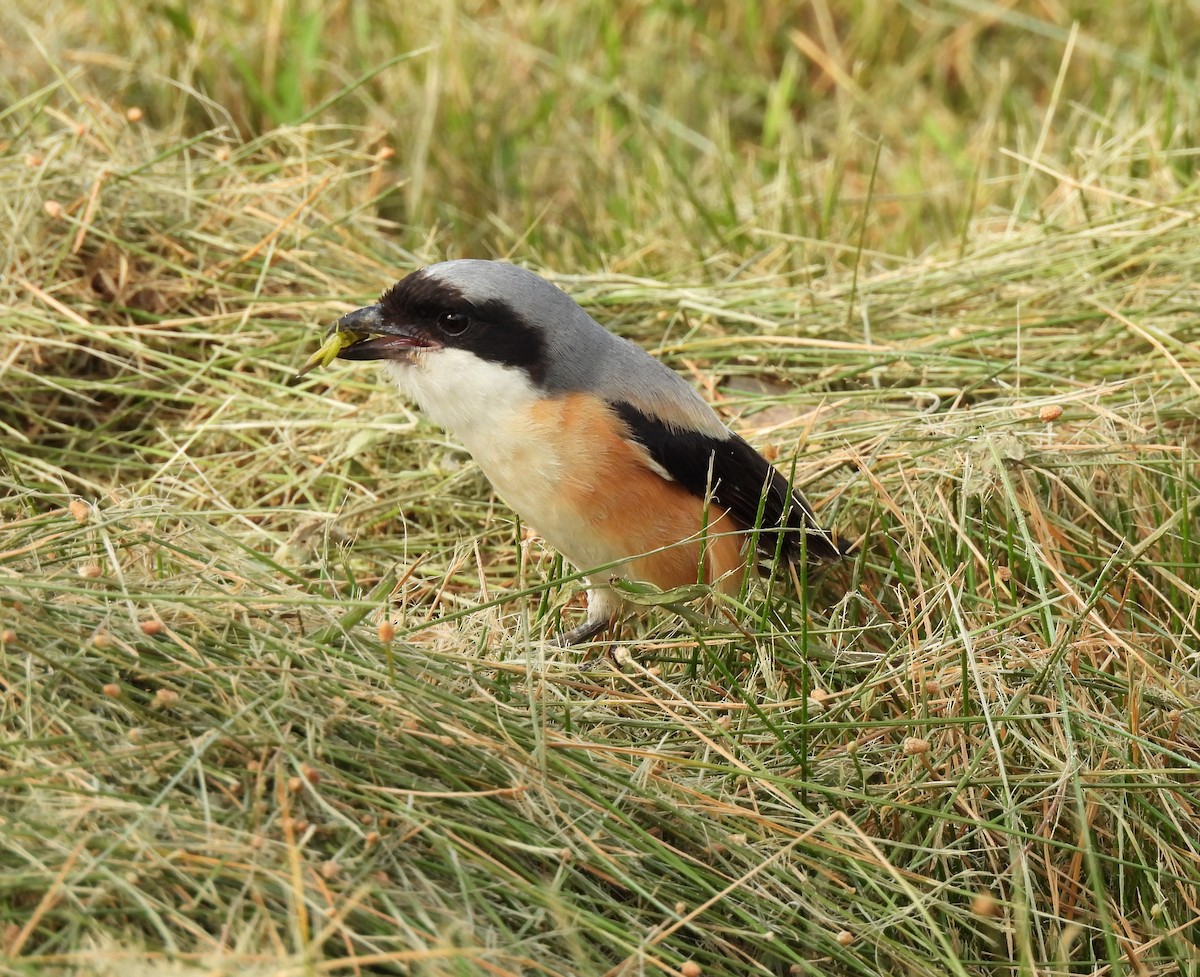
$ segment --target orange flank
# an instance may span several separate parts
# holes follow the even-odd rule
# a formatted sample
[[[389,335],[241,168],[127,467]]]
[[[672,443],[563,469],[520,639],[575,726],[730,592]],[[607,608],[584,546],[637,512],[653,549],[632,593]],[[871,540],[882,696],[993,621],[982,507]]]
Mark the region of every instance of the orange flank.
[[[664,590],[698,582],[703,551],[703,580],[724,590],[737,588],[745,561],[745,536],[734,534],[742,528],[725,509],[696,496],[665,475],[642,446],[626,438],[624,425],[606,403],[580,393],[538,401],[529,409],[535,426],[552,432],[558,458],[556,486],[557,510],[571,512],[569,540],[550,526],[537,526],[549,542],[578,564],[585,567],[630,558],[624,568],[613,568],[612,575],[648,582]]]

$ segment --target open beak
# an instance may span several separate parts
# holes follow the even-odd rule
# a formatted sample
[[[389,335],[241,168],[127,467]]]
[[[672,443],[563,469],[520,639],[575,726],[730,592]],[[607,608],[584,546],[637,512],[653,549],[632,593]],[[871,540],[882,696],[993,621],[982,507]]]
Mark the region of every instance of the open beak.
[[[342,317],[331,328],[328,334],[336,334],[344,337],[336,354],[337,358],[352,360],[407,359],[411,350],[433,348],[439,345],[406,324],[384,319],[380,305],[373,305],[356,310]]]
[[[407,325],[385,318],[379,305],[372,305],[351,312],[337,320],[329,329],[320,348],[309,358],[291,381],[293,384],[317,366],[328,366],[337,358],[352,360],[407,359],[412,350],[438,348],[439,344]]]

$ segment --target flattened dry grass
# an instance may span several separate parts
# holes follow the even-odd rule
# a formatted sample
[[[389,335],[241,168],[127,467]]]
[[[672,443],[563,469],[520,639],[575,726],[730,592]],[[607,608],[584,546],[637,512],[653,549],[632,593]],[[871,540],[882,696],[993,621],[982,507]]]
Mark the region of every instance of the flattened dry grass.
[[[766,217],[695,265],[668,233],[682,213],[632,197],[657,250],[605,237],[588,263],[561,226],[493,233],[552,274],[599,317],[692,377],[736,428],[768,450],[861,550],[845,567],[747,593],[734,630],[654,609],[624,631],[620,666],[532,668],[541,639],[576,614],[572,574],[515,523],[459,448],[385,391],[369,369],[339,366],[285,386],[322,324],[445,247],[387,216],[395,161],[358,128],[285,127],[256,138],[184,126],[142,126],[72,76],[7,108],[0,202],[9,225],[0,346],[0,635],[5,743],[0,779],[0,920],[7,972],[547,974],[765,974],[1193,973],[1200,949],[1200,566],[1195,527],[1200,389],[1197,195],[1188,152],[1148,148],[1144,120],[1059,104],[1083,150],[1064,163],[1044,146],[1010,210],[959,205],[971,217],[917,257],[881,253],[860,228],[827,248]],[[920,213],[893,199],[859,208],[915,235]],[[702,230],[709,186],[699,179],[685,226]]]

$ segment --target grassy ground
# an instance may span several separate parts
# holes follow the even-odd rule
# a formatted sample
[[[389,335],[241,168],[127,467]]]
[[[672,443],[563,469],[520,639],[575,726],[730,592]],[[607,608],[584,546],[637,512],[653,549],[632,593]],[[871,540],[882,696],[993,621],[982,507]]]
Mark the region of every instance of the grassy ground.
[[[1200,92],[1188,43],[1200,26],[1189,4],[811,3],[412,3],[388,19],[380,6],[317,3],[94,5],[20,2],[0,12],[0,206],[5,226],[0,339],[0,944],[5,974],[834,975],[1200,975],[1200,351]],[[651,608],[623,632],[621,667],[531,669],[521,657],[579,609],[573,576],[495,500],[469,458],[359,367],[342,366],[284,385],[324,324],[420,262],[461,254],[506,256],[551,273],[599,318],[689,375],[733,425],[791,469],[833,524],[864,542],[854,561],[809,580],[782,579],[726,609],[737,630]]]

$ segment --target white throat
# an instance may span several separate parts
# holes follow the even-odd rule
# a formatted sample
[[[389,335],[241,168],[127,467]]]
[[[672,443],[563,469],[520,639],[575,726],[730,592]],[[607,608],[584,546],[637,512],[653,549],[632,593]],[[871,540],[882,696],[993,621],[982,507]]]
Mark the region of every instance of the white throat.
[[[538,398],[538,392],[525,371],[485,360],[470,352],[451,347],[417,354],[411,362],[391,362],[386,365],[400,390],[410,396],[433,421],[465,442],[474,441],[476,435],[490,429],[497,420],[514,411],[522,412]],[[467,447],[474,453],[475,445],[468,442]]]

